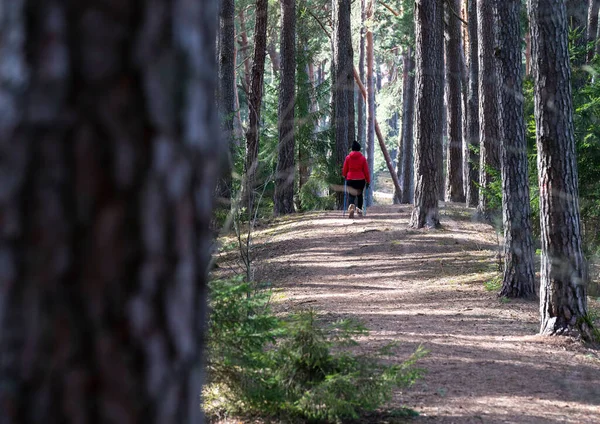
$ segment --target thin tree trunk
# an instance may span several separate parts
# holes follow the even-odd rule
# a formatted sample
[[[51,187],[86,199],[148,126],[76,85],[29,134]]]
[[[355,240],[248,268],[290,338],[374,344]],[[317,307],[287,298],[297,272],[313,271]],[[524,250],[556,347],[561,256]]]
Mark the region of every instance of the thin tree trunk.
[[[359,70],[359,76],[361,81],[365,81],[365,4],[365,0],[360,0],[361,12],[361,23],[359,43],[359,62],[358,66]],[[360,93],[360,91],[357,86],[358,93],[357,106],[357,141],[363,146],[365,146],[366,135],[365,128],[365,102]]]
[[[448,138],[447,145],[446,200],[454,202],[465,202],[463,182],[463,164],[462,153],[463,149],[462,130],[461,74],[460,57],[460,22],[451,10],[448,14],[448,38],[446,42],[446,83],[448,88],[447,93],[447,124]],[[460,0],[451,0],[449,4],[453,10],[460,10]]]
[[[490,186],[492,179],[489,169],[500,170],[500,150],[498,116],[498,82],[495,59],[494,14],[495,0],[477,0],[478,37],[479,57],[479,108],[480,144],[480,166],[479,181],[480,185],[478,211],[483,217],[491,218],[492,211],[489,205],[489,201],[486,191]]]
[[[467,187],[469,180],[469,157],[468,132],[468,120],[467,118],[468,104],[469,70],[466,62],[465,51],[463,48],[463,44],[461,44],[460,59],[461,78],[462,122],[462,167],[463,195],[465,202],[466,200]]]
[[[531,73],[531,34],[529,30],[527,30],[525,36],[525,41],[526,45],[525,52],[525,75],[530,77]]]
[[[277,41],[277,26],[273,25],[272,29],[269,33],[267,48],[267,52],[271,61],[272,71],[274,77],[279,76],[280,71],[281,67],[281,59],[280,54],[277,50],[276,45]]]
[[[234,130],[236,147],[239,147],[241,141],[244,137],[244,133],[241,115],[241,110],[239,98],[239,93],[236,81],[237,81],[237,55],[238,57],[237,46],[234,42],[234,103],[235,109]],[[234,38],[237,39],[237,37]]]
[[[281,45],[280,49],[281,55],[281,72],[278,119],[279,142],[278,159],[275,183],[274,206],[274,215],[280,215],[294,213],[295,140],[294,135],[295,80],[296,70],[296,29],[295,0],[281,0]]]
[[[497,20],[497,56],[499,60],[499,78],[503,83],[499,93],[500,123],[502,146],[501,152],[504,238],[504,267],[502,288],[499,295],[508,297],[531,298],[536,297],[534,281],[532,229],[530,219],[531,212],[530,207],[528,166],[523,105],[522,67],[520,24],[521,14],[521,0],[506,0],[498,2],[498,16],[503,18]]]
[[[574,133],[568,45],[568,29],[565,5],[562,0],[530,0],[529,17],[531,22],[537,147],[538,151],[538,177],[539,181],[542,254],[540,306],[542,334],[556,335],[578,332],[586,339],[591,339],[591,330],[587,320],[587,307],[586,288],[588,276],[582,248]]]
[[[241,48],[242,54],[247,55],[244,59],[244,74],[243,83],[244,89],[247,93],[250,89],[252,72],[251,71],[251,64],[250,59],[247,52],[249,47],[247,32],[247,27],[244,8],[240,8],[238,13],[240,26],[241,30]]]
[[[587,63],[591,62],[593,58],[596,53],[596,46],[598,43],[597,38],[598,26],[598,22],[600,7],[600,0],[589,0],[588,13],[587,36],[587,43],[594,43],[594,47],[589,48],[587,55]]]
[[[467,113],[467,122],[468,132],[467,137],[469,153],[467,190],[466,195],[466,204],[470,207],[477,207],[479,200],[479,191],[478,187],[479,177],[478,169],[479,159],[478,152],[480,143],[479,120],[479,76],[478,43],[477,4],[477,0],[468,0],[468,20],[469,42],[468,47],[469,69],[468,104]]]
[[[367,60],[366,67],[366,81],[367,97],[366,101],[367,107],[367,136],[366,157],[370,172],[370,178],[373,182],[374,157],[375,149],[375,83],[373,71],[374,69],[374,53],[373,34],[372,30],[374,23],[375,0],[367,0],[365,12],[367,25],[366,32],[366,56]],[[366,195],[366,205],[371,206],[373,201],[372,196],[372,190],[367,190]]]
[[[0,30],[0,97],[4,100],[0,133],[0,176],[3,193],[0,205],[0,239],[2,262],[0,284],[0,416],[1,424],[66,423],[201,423],[203,419],[199,403],[203,379],[202,359],[206,316],[207,275],[211,242],[210,223],[215,185],[227,146],[220,140],[219,119],[215,105],[218,1],[187,2],[175,7],[171,1],[159,0],[130,7],[129,3],[106,3],[101,9],[86,2],[44,2],[28,0],[0,0],[2,23]],[[167,77],[174,68],[181,71],[177,79]]]
[[[218,66],[219,75],[218,82],[218,103],[224,135],[229,145],[229,162],[231,167],[236,145],[234,130],[235,100],[235,40],[234,20],[235,12],[234,0],[221,0],[220,14],[219,19],[219,45],[218,53],[219,57]],[[227,172],[223,178],[219,181],[219,196],[222,201],[230,202],[232,185],[232,176],[231,172]]]
[[[399,153],[398,169],[397,170],[400,181],[401,189],[400,191],[395,190],[395,197],[403,204],[407,204],[412,202],[413,172],[413,154],[414,102],[415,86],[413,49],[409,45],[403,55],[403,111],[402,126],[400,138]]]
[[[243,206],[247,207],[247,211],[252,211],[254,207],[254,192],[257,181],[256,181],[259,164],[258,158],[259,150],[259,127],[261,112],[266,52],[267,32],[268,10],[268,0],[256,0],[256,18],[254,34],[254,54],[252,68],[252,76],[248,98],[249,112],[249,123],[246,136],[245,184],[243,186]]]
[[[416,69],[415,132],[415,182],[414,205],[410,223],[412,227],[420,228],[425,226],[432,227],[439,227],[438,194],[440,189],[438,179],[438,166],[441,153],[443,93],[443,8],[441,0],[415,0]]]

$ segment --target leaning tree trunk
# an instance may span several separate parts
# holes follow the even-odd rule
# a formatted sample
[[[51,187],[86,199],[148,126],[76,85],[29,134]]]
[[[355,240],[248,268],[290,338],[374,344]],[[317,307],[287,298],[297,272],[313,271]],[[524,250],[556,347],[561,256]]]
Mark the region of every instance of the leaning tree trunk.
[[[492,175],[487,171],[500,169],[500,150],[498,116],[498,81],[495,62],[494,9],[496,0],[477,0],[477,13],[479,60],[479,98],[480,156],[479,183],[480,185],[478,211],[483,216],[489,219],[492,212],[486,192],[489,188],[492,181]]]
[[[541,333],[553,335],[579,331],[584,338],[591,339],[591,330],[587,321],[586,286],[588,279],[582,248],[578,195],[577,169],[576,164],[568,42],[568,28],[565,6],[563,0],[530,0],[529,11],[532,36],[532,54],[534,82],[536,133],[538,156],[538,175],[539,181],[542,254],[540,301],[541,323]]]
[[[447,145],[446,200],[454,202],[465,202],[463,182],[463,163],[462,152],[463,148],[462,131],[461,73],[460,52],[460,22],[454,12],[460,10],[460,0],[451,0],[448,4],[450,9],[448,15],[448,38],[446,42],[446,73],[447,95],[447,128],[448,136]]]
[[[221,0],[219,22],[218,55],[218,70],[219,74],[218,83],[218,105],[225,138],[228,142],[229,146],[230,168],[236,147],[234,128],[235,104],[235,28],[234,21],[235,11],[234,0]],[[219,181],[219,196],[223,202],[229,204],[231,198],[232,180],[232,176],[231,172],[227,172],[223,178]]]
[[[467,106],[467,121],[468,169],[468,180],[466,186],[466,204],[470,207],[476,207],[479,201],[478,188],[479,177],[478,170],[479,158],[478,153],[480,141],[479,122],[479,76],[477,14],[477,0],[468,0],[468,26],[469,38],[468,49],[469,71],[469,80]]]
[[[443,91],[443,8],[441,0],[416,0],[415,4],[416,74],[415,127],[415,182],[414,205],[410,225],[417,228],[439,226],[438,192],[442,187],[438,187],[439,159],[441,155]]]
[[[176,3],[165,0],[142,3],[130,1],[104,3],[102,8],[83,2],[0,0],[2,25],[0,29],[0,98],[4,99],[0,130],[1,178],[0,225],[0,424],[57,423],[202,423],[199,401],[203,381],[202,353],[206,318],[207,272],[212,242],[209,229],[215,184],[226,148],[221,142],[215,96],[217,70],[215,49],[218,1]]]
[[[367,120],[366,133],[367,137],[366,156],[369,168],[371,182],[373,178],[375,143],[375,83],[373,71],[374,69],[374,49],[373,32],[375,4],[375,0],[367,0],[366,7],[366,20],[367,24],[366,33],[366,52],[367,62],[366,66],[367,70],[366,72],[367,106]],[[372,206],[372,190],[366,190],[366,206]]]
[[[600,9],[600,0],[589,0],[588,12],[587,31],[587,43],[593,43],[592,47],[588,49],[587,54],[587,63],[591,62],[593,58],[596,53],[596,46],[598,42],[597,37],[598,25],[598,21]]]
[[[295,82],[296,55],[295,41],[296,29],[295,0],[281,0],[281,17],[282,21],[281,32],[281,63],[280,70],[281,74],[279,98],[278,124],[279,138],[278,159],[275,182],[274,209],[275,215],[294,213],[295,140],[294,135]]]
[[[497,20],[497,52],[500,80],[504,82],[499,94],[501,140],[502,194],[503,192],[504,260],[503,281],[500,295],[508,297],[532,298],[536,296],[534,285],[533,250],[529,188],[527,149],[523,105],[522,67],[520,26],[521,10],[521,0],[503,0],[498,3],[498,16],[502,18]]]
[[[254,35],[254,55],[252,67],[251,81],[248,95],[249,119],[248,128],[246,134],[246,147],[245,170],[242,200],[243,205],[250,213],[254,207],[255,189],[259,163],[258,157],[259,151],[259,126],[261,113],[267,38],[268,0],[256,0],[256,17]]]
[[[400,167],[400,161],[398,167],[402,171],[399,175],[401,187],[399,198],[400,204],[408,204],[413,202],[414,175],[413,148],[414,113],[415,85],[413,47],[408,46],[403,57],[403,64],[404,68],[403,79],[403,112],[401,136],[401,144],[399,150],[402,163]]]

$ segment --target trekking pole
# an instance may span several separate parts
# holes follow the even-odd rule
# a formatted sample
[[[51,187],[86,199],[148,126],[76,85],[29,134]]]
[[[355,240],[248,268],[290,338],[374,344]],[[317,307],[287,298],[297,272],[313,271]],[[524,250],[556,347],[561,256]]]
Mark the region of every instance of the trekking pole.
[[[366,190],[366,193],[365,200],[363,203],[363,217],[366,217],[367,211],[367,199],[371,199],[372,202],[372,198],[371,198],[368,196],[370,187],[369,186]]]
[[[347,181],[348,180],[344,179],[344,196],[343,213],[343,217],[345,217],[346,206],[347,198]]]

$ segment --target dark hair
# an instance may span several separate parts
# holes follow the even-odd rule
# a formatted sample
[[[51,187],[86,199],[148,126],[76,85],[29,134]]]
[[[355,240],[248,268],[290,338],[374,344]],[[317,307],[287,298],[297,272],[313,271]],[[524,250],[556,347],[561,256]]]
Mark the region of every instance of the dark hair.
[[[354,141],[352,144],[352,151],[359,151],[361,150],[361,146],[358,142]]]

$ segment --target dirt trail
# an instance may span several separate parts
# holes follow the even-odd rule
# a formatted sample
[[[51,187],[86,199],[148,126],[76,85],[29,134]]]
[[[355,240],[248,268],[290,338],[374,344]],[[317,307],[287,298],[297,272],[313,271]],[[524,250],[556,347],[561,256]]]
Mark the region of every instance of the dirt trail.
[[[256,233],[256,280],[268,281],[281,290],[276,296],[277,308],[293,310],[310,307],[331,319],[350,316],[361,319],[370,330],[369,337],[361,340],[361,349],[372,351],[391,341],[400,341],[400,359],[404,358],[422,344],[431,352],[420,364],[429,371],[418,383],[405,393],[398,393],[394,407],[403,405],[417,410],[422,415],[410,422],[466,423],[600,423],[600,353],[569,339],[538,337],[538,303],[519,301],[501,302],[483,283],[496,275],[497,239],[491,227],[471,221],[472,210],[446,204],[441,211],[442,230],[415,230],[407,228],[410,206],[377,206],[369,209],[367,217],[353,220],[342,218],[341,212],[318,212],[283,218]]]

